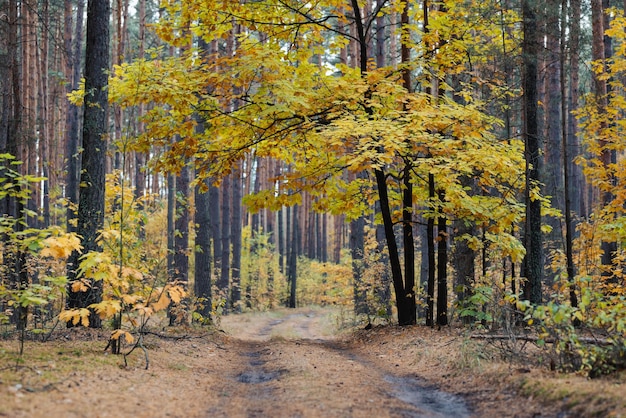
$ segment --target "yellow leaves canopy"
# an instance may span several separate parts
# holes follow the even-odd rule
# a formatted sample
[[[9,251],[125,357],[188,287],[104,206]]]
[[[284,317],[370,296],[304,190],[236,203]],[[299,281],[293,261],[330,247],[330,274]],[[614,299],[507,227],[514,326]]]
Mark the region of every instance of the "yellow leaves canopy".
[[[489,3],[446,2],[446,12],[432,12],[430,34],[424,34],[419,25],[406,25],[401,37],[415,52],[414,59],[398,68],[370,65],[366,74],[349,65],[333,63],[350,39],[345,27],[351,20],[349,2],[338,0],[302,3],[267,0],[248,2],[186,0],[182,2],[163,2],[164,17],[155,27],[162,38],[173,45],[186,47],[179,57],[162,58],[157,50],[152,57],[116,67],[110,86],[110,99],[125,107],[148,103],[153,105],[143,120],[147,130],[137,139],[136,147],[145,150],[154,145],[167,146],[158,163],[159,168],[177,171],[185,157],[193,157],[199,176],[218,178],[229,174],[236,162],[250,155],[283,161],[291,170],[276,174],[272,187],[244,200],[252,211],[266,206],[273,209],[298,203],[304,191],[315,198],[314,208],[357,217],[370,207],[374,197],[373,179],[365,174],[355,182],[356,174],[381,169],[394,174],[405,163],[411,164],[417,199],[424,199],[425,178],[434,173],[449,198],[441,208],[451,217],[466,217],[483,225],[497,224],[493,233],[504,231],[524,217],[514,198],[523,187],[524,153],[518,141],[498,142],[494,133],[500,122],[484,115],[482,105],[475,97],[476,85],[486,86],[504,96],[512,93],[503,89],[501,80],[471,80],[458,91],[446,84],[447,76],[466,68],[468,55],[474,65],[488,65],[478,59],[486,48],[500,48],[488,40],[504,38],[504,45],[512,45],[517,32],[505,33],[482,18],[489,9]],[[422,91],[408,92],[400,79],[405,68],[436,79],[444,94],[437,98]],[[205,43],[228,43],[234,50],[228,54],[190,48],[192,36],[201,37]],[[461,186],[461,177],[477,178],[478,190],[497,190],[501,197],[489,199],[477,197]],[[380,14],[398,13],[403,3],[392,1],[381,4]],[[508,11],[501,22],[512,25],[517,18]],[[195,126],[200,120],[205,128],[199,133]],[[159,299],[158,308],[166,302]]]

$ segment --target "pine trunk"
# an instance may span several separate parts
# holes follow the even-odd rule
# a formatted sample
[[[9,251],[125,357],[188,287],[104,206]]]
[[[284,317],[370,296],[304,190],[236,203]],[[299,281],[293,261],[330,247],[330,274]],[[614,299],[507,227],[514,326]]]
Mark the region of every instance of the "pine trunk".
[[[232,295],[231,302],[233,310],[237,311],[241,310],[240,304],[241,298],[241,258],[242,236],[242,186],[241,163],[238,163],[232,175],[232,218],[231,222],[232,232],[232,286]]]
[[[66,189],[65,194],[69,204],[67,212],[67,228],[69,232],[75,230],[74,223],[76,216],[75,208],[72,206],[78,204],[80,172],[81,164],[79,150],[82,143],[82,139],[79,133],[79,107],[73,104],[69,103],[65,124],[66,122],[65,138],[67,154],[66,158],[67,162],[67,172]],[[72,91],[78,89],[80,80],[80,67],[82,52],[84,0],[77,0],[76,24],[73,41],[65,42],[71,44],[71,48],[67,49],[68,59],[68,65],[71,69],[68,77],[70,81],[67,86],[67,93]],[[71,1],[67,0],[65,13],[71,13]],[[67,30],[71,33],[71,29]]]
[[[210,197],[208,192],[200,190],[200,185],[195,187],[195,217],[194,222],[196,226],[195,237],[195,249],[194,289],[196,298],[198,298],[197,312],[205,319],[209,319],[211,314],[212,308],[211,290],[212,285],[211,266],[212,261],[211,252],[210,206],[216,202],[211,202]],[[208,187],[207,181],[205,181],[203,186]]]
[[[537,199],[530,199],[530,188],[539,187],[540,177],[540,139],[538,134],[537,75],[538,50],[539,44],[535,4],[532,0],[522,0],[523,26],[523,63],[524,67],[523,86],[524,94],[523,98],[524,110],[524,134],[527,170],[526,168],[526,244],[525,272],[527,279],[524,290],[525,298],[534,304],[541,303],[542,295],[542,271],[543,267],[541,217],[541,202]]]
[[[82,237],[83,253],[102,250],[97,241],[98,234],[104,225],[105,162],[108,107],[108,96],[109,22],[110,10],[108,0],[88,0],[87,13],[86,63],[85,70],[85,101],[83,121],[83,151],[81,155],[81,173],[80,182],[82,186],[80,190],[78,212],[77,233]],[[72,292],[71,282],[77,278],[78,254],[74,253],[69,273],[68,300],[68,308],[85,308],[91,304],[102,300],[102,281],[93,281],[88,292]],[[93,312],[90,318],[90,327],[101,327],[101,320]]]
[[[226,176],[221,185],[222,198],[221,205],[221,249],[220,276],[217,282],[217,288],[220,295],[225,301],[226,305],[225,307],[227,311],[230,310],[230,257],[231,235],[231,216],[230,212],[231,194],[231,180],[230,176]]]
[[[288,308],[297,308],[297,260],[299,251],[298,247],[300,226],[299,215],[299,206],[292,206],[292,220],[293,224],[291,230],[292,235],[290,240],[291,246],[289,253],[289,272],[288,276],[289,278],[290,292]]]

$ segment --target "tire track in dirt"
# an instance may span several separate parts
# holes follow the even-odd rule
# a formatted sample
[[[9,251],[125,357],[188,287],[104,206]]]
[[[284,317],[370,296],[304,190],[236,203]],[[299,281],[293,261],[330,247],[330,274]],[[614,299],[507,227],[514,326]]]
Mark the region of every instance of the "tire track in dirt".
[[[249,388],[243,388],[247,405],[242,416],[318,417],[327,416],[356,417],[470,417],[469,410],[460,398],[426,386],[414,378],[390,373],[354,353],[347,344],[324,330],[327,312],[312,310],[301,310],[284,314],[281,318],[262,317],[244,324],[245,331],[241,333],[242,317],[228,317],[223,326],[239,339],[242,360],[247,363],[237,376],[238,383],[246,384]]]

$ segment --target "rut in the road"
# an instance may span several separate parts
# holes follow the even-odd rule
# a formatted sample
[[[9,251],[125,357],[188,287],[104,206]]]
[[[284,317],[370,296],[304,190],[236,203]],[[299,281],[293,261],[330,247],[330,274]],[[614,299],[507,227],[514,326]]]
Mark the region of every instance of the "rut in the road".
[[[280,318],[273,318],[255,323],[256,332],[248,334],[241,342],[242,366],[232,379],[250,388],[246,391],[249,397],[248,416],[300,416],[307,417],[330,416],[364,417],[375,416],[404,417],[467,417],[471,415],[467,405],[460,397],[443,392],[422,382],[414,376],[406,376],[384,370],[373,362],[360,357],[346,343],[315,332],[320,319],[314,312],[295,312]]]

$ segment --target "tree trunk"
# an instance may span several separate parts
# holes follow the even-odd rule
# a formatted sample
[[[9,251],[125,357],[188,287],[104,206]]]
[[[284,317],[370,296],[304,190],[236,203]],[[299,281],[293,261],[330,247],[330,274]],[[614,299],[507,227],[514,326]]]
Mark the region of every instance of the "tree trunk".
[[[195,189],[195,223],[196,227],[195,238],[195,260],[194,283],[195,296],[199,299],[197,311],[204,319],[209,319],[212,311],[211,288],[212,284],[211,267],[212,260],[211,253],[211,246],[210,207],[217,202],[211,202],[209,193],[200,190],[200,184]],[[208,187],[207,181],[205,181],[204,186]]]
[[[610,51],[605,42],[604,32],[605,16],[602,0],[592,0],[591,4],[592,12],[592,34],[593,38],[592,47],[592,57],[594,61],[603,61],[607,58],[606,54]],[[606,112],[608,97],[608,86],[606,80],[594,72],[593,76],[595,91],[596,102],[598,109],[598,114],[602,115]],[[610,267],[613,263],[613,258],[617,249],[617,243],[603,240],[601,244],[601,252],[602,250],[601,262],[604,276],[611,276]],[[607,173],[611,172],[608,168],[612,162],[612,153],[608,146],[608,142],[606,138],[599,138],[600,144],[602,151],[600,156],[601,164],[607,169]],[[613,201],[613,194],[609,190],[600,192],[600,203],[603,208],[607,206]],[[606,122],[601,122],[600,130],[603,136],[607,126]],[[609,182],[613,183],[613,179],[610,177]]]
[[[435,243],[434,239],[435,221],[434,216],[429,216],[427,222],[427,234],[426,232],[428,267],[427,299],[426,325],[432,327],[435,323],[434,307],[435,295]],[[428,183],[429,199],[431,203],[431,208],[434,203],[435,195],[435,188],[434,175],[429,172],[428,179]]]
[[[39,69],[40,79],[40,87],[39,91],[40,95],[40,114],[39,118],[40,124],[40,138],[41,150],[40,157],[41,173],[44,178],[42,196],[41,200],[43,204],[43,227],[46,228],[50,225],[50,198],[49,194],[50,190],[51,178],[49,169],[51,161],[50,160],[49,145],[52,141],[52,134],[53,130],[52,119],[50,110],[49,79],[50,66],[49,65],[49,38],[48,34],[44,32],[42,38],[41,56]],[[44,1],[41,16],[43,27],[48,29],[50,20],[49,17],[49,1]]]
[[[69,103],[66,118],[66,125],[65,136],[67,155],[66,154],[67,166],[67,181],[65,194],[69,204],[66,216],[67,218],[67,227],[68,231],[75,231],[74,222],[76,214],[74,205],[78,205],[80,171],[81,169],[81,158],[79,152],[82,142],[79,127],[79,107],[73,104]],[[67,48],[68,62],[72,72],[67,75],[70,81],[67,86],[67,93],[72,91],[78,89],[80,80],[80,66],[82,53],[83,21],[84,0],[77,0],[76,22],[74,38],[71,48]],[[69,12],[71,15],[71,2],[67,0],[66,7],[69,7]]]
[[[232,308],[236,311],[241,311],[240,300],[241,302],[241,258],[242,236],[242,198],[241,194],[242,188],[241,163],[240,161],[233,172],[232,179],[232,219],[231,223],[232,229],[232,294]]]
[[[277,214],[277,221],[278,225],[277,232],[277,243],[278,261],[279,269],[280,273],[285,274],[285,261],[284,263],[285,255],[285,228],[284,215],[285,209],[280,207]]]
[[[220,297],[224,299],[226,304],[225,309],[230,311],[230,260],[231,230],[230,200],[231,192],[231,175],[224,177],[221,186],[222,197],[221,206],[221,255],[221,267],[220,276],[217,282],[217,288],[220,293]]]
[[[442,206],[445,199],[445,192],[441,189],[439,192],[439,198],[440,208],[438,216],[438,230],[437,269],[437,324],[440,326],[444,326],[448,324],[448,319],[447,310],[448,306],[447,271],[448,254],[447,249],[447,219],[442,212]]]
[[[476,252],[470,248],[466,240],[462,239],[455,240],[451,257],[451,261],[454,267],[455,275],[454,287],[457,289],[457,297],[461,307],[465,306],[468,299],[472,297],[475,281],[475,270]],[[476,229],[473,225],[469,225],[461,219],[453,223],[456,237],[462,237],[465,235],[472,236],[476,236]],[[470,324],[474,323],[476,319],[471,316],[465,316],[460,319],[466,324]],[[461,180],[466,186],[473,181],[467,177]]]
[[[108,0],[88,0],[85,81],[85,101],[83,121],[83,149],[81,161],[82,167],[80,181],[81,186],[79,198],[77,232],[82,237],[83,253],[102,250],[96,240],[104,224],[105,163],[108,107],[108,94],[109,24],[110,8]],[[85,308],[91,304],[102,300],[102,281],[93,281],[88,292],[72,292],[71,282],[77,278],[78,254],[74,253],[69,271],[68,308]],[[90,319],[90,327],[101,327],[101,320],[92,312]]]
[[[545,193],[552,197],[552,206],[564,212],[563,186],[563,170],[562,159],[563,151],[561,145],[561,103],[566,99],[561,97],[560,86],[560,75],[562,71],[560,63],[560,32],[559,18],[560,0],[548,0],[546,6],[547,19],[546,24],[547,52],[546,68],[545,125],[545,157],[546,163],[543,172],[545,179]],[[553,248],[558,245],[562,249],[561,243],[563,234],[560,219],[551,217],[546,220],[553,230],[550,236],[551,247]],[[552,278],[548,276],[547,286],[551,286]]]
[[[571,176],[570,199],[574,204],[573,211],[580,217],[585,217],[588,215],[582,191],[585,189],[584,182],[580,167],[573,162],[573,158],[581,154],[581,148],[577,130],[577,121],[572,111],[578,108],[579,94],[580,41],[581,0],[570,0],[570,7],[569,30],[569,58],[570,78],[568,99],[570,112],[567,114],[568,122],[568,127],[567,131],[568,139],[568,145],[572,151],[572,156],[568,160]]]
[[[293,223],[291,230],[292,235],[290,240],[291,244],[291,248],[289,252],[289,271],[288,275],[290,287],[289,308],[297,308],[297,261],[299,250],[298,246],[300,226],[298,213],[299,211],[297,205],[292,207],[292,219]]]
[[[189,206],[190,170],[189,166],[184,166],[178,176],[176,176],[176,202],[174,226],[175,231],[174,240],[173,275],[170,280],[177,281],[179,285],[186,287],[189,280],[189,224],[190,210]],[[185,314],[181,311],[174,315],[170,309],[170,325],[180,324],[184,319]]]
[[[367,295],[366,286],[363,282],[364,264],[364,236],[365,218],[362,216],[350,222],[350,246],[352,261],[352,268],[354,288],[354,308],[355,314],[369,314],[367,303]]]
[[[575,290],[575,270],[573,256],[573,224],[571,211],[570,190],[570,154],[568,149],[567,120],[566,116],[567,110],[567,104],[565,97],[567,87],[566,82],[565,71],[563,70],[560,75],[560,80],[561,96],[563,99],[561,103],[561,113],[563,116],[561,120],[561,137],[563,157],[563,183],[564,187],[563,194],[565,200],[564,211],[566,268],[569,285],[569,289],[570,303],[572,307],[578,307],[578,302]],[[565,58],[566,16],[567,0],[562,0],[561,36],[560,61],[562,70],[565,68]]]
[[[328,262],[328,214],[325,213],[321,214],[322,220],[322,224],[321,231],[322,229],[321,242],[321,261],[324,263]]]
[[[383,171],[377,169],[375,172],[381,211],[387,244],[392,275],[392,279],[396,296],[396,305],[398,313],[398,321],[399,325],[411,325],[416,323],[416,314],[414,309],[411,309],[411,304],[407,301],[414,295],[407,295],[405,290],[398,250],[393,228],[393,222],[392,222],[386,177]]]
[[[415,324],[417,320],[415,288],[415,255],[413,229],[413,186],[411,180],[411,176],[412,166],[409,160],[405,160],[404,163],[403,184],[404,182],[402,205],[402,229],[404,253],[404,282],[406,312],[409,316],[407,319],[409,323]],[[405,79],[405,85],[410,85],[406,76]]]
[[[175,246],[175,239],[176,195],[176,180],[174,175],[170,173],[167,176],[167,278],[169,282],[175,278],[175,266],[174,262]]]
[[[524,129],[523,133],[525,142],[526,154],[526,216],[527,222],[525,243],[526,247],[525,272],[527,279],[524,291],[525,298],[534,304],[541,303],[542,295],[542,271],[543,265],[541,219],[541,204],[539,199],[530,199],[530,188],[539,187],[541,163],[538,130],[537,101],[537,73],[538,51],[539,44],[537,28],[536,7],[532,0],[522,0],[523,26],[523,56],[524,74],[523,79]]]
[[[12,281],[16,284],[19,292],[25,291],[29,286],[29,280],[26,253],[19,248],[15,250],[12,258],[14,257],[11,270],[11,273],[14,277]],[[25,331],[28,323],[28,306],[18,305],[15,313],[16,315],[15,321],[17,330]],[[23,201],[20,199],[16,199],[17,211],[19,218],[19,222],[16,223],[15,229],[18,234],[24,231],[25,227],[25,213]]]
[[[187,290],[189,279],[189,234],[190,212],[190,170],[188,158],[183,157],[183,165],[175,180],[176,182],[176,190],[174,228],[174,240],[173,275],[170,279]],[[188,320],[188,302],[184,301],[174,308],[174,304],[170,304],[168,311],[171,326],[186,323]],[[128,8],[127,1],[121,0],[116,0],[117,4],[119,17],[118,22],[118,53],[122,53],[124,49],[124,42],[125,24],[127,8]],[[187,44],[180,47],[179,54],[184,55],[190,47]],[[170,52],[171,56],[175,56],[175,49],[172,47]],[[174,140],[178,142],[181,138],[177,136]],[[124,16],[122,16],[122,8],[124,11]],[[184,28],[185,33],[189,28]]]
[[[208,179],[209,184],[208,197],[211,204],[209,208],[209,217],[211,241],[213,253],[213,270],[217,275],[221,270],[221,252],[222,246],[221,231],[221,227],[220,223],[221,219],[220,192],[219,188],[213,185],[213,178]]]
[[[404,157],[402,208],[402,228],[404,255],[404,281],[405,301],[406,305],[405,309],[409,317],[408,322],[414,324],[417,320],[415,288],[415,254],[413,230],[413,186],[411,177],[413,168],[411,160],[412,156]],[[401,63],[406,66],[402,71],[403,83],[404,87],[408,93],[413,93],[411,73],[409,66],[411,59],[411,51],[406,41],[401,43]],[[405,2],[401,17],[402,31],[408,32],[409,21],[409,3]]]

